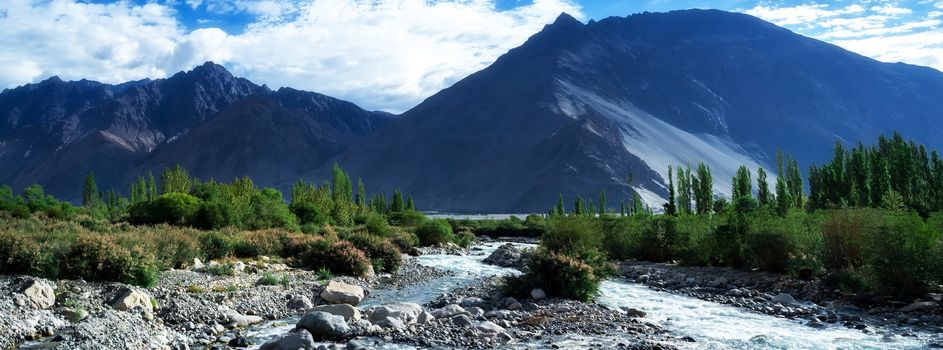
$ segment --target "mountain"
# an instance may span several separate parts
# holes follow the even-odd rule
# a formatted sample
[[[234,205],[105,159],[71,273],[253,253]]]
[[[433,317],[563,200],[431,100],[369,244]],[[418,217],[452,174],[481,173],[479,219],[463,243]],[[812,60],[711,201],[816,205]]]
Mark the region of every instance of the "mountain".
[[[32,183],[42,184],[50,194],[77,201],[81,192],[82,179],[88,171],[94,171],[100,188],[125,190],[127,182],[139,175],[179,163],[201,178],[226,180],[245,175],[253,176],[257,184],[266,185],[297,179],[300,175],[342,151],[353,141],[374,131],[391,120],[391,115],[380,112],[368,112],[351,103],[319,94],[285,88],[275,91],[234,76],[222,66],[209,62],[190,71],[178,73],[166,79],[147,80],[111,85],[84,80],[68,83],[54,76],[42,82],[3,91],[0,95],[0,180],[18,190]]]
[[[895,130],[937,149],[942,147],[943,74],[933,69],[897,63],[882,63],[792,32],[748,15],[711,10],[686,10],[667,13],[647,13],[583,23],[565,14],[485,69],[432,96],[366,140],[354,144],[334,159],[350,172],[363,178],[373,192],[400,188],[413,195],[418,207],[446,211],[477,212],[544,212],[563,193],[569,206],[576,195],[595,199],[599,190],[608,192],[610,209],[636,191],[654,208],[666,199],[667,166],[704,162],[712,166],[716,193],[729,195],[731,178],[739,165],[775,169],[775,151],[779,147],[795,156],[803,167],[828,159],[836,139],[848,143],[867,142]],[[328,171],[325,166],[305,175],[310,178],[323,178]],[[635,181],[626,183],[631,173]]]

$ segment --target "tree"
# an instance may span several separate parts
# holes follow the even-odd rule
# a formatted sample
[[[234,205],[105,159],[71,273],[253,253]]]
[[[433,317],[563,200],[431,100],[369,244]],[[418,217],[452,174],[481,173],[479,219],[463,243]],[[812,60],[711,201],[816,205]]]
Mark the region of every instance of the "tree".
[[[86,208],[90,208],[98,206],[101,202],[101,197],[99,192],[95,180],[94,173],[95,172],[91,171],[86,175],[83,190],[82,203]]]
[[[390,211],[394,213],[403,212],[405,209],[405,204],[402,192],[398,189],[394,191],[390,208]]]
[[[757,195],[760,205],[764,207],[769,207],[772,203],[772,198],[767,180],[767,174],[764,168],[760,167],[757,171],[757,180],[758,188]]]
[[[189,193],[192,187],[192,181],[187,171],[178,164],[173,168],[165,168],[160,178],[161,194],[172,193]]]
[[[695,196],[695,206],[698,214],[709,214],[713,208],[713,181],[711,172],[709,167],[703,163],[699,163],[697,169],[697,174],[696,181],[692,181],[695,188],[694,192]]]
[[[670,165],[668,168],[668,199],[664,206],[665,213],[668,215],[676,215],[675,193],[674,182],[673,184],[672,168]]]
[[[357,202],[358,206],[362,209],[366,207],[366,198],[365,187],[363,183],[361,178],[358,178],[358,187]]]
[[[677,207],[679,212],[683,214],[690,214],[692,211],[691,203],[692,199],[692,183],[690,167],[685,167],[677,166],[678,178],[678,203]]]
[[[561,216],[566,215],[564,203],[564,199],[561,192],[559,196],[558,202],[554,211],[555,216],[556,215],[560,215]]]
[[[584,207],[584,203],[582,198],[579,196],[575,199],[574,204],[573,215],[578,216],[582,216],[586,215]]]
[[[752,198],[752,182],[750,170],[745,166],[740,166],[737,171],[732,180],[732,198],[735,200],[746,197]]]
[[[606,203],[606,195],[605,190],[601,190],[598,196],[599,203],[598,211],[600,216],[604,216],[607,212]]]
[[[415,209],[414,202],[411,196],[409,196],[407,200],[406,207],[406,211],[414,211]]]

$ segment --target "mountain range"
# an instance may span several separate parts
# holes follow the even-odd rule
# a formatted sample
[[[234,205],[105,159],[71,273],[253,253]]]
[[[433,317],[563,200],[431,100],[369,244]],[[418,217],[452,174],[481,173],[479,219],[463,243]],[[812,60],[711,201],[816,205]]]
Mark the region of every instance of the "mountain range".
[[[562,194],[570,201],[576,195],[593,198],[601,190],[608,192],[610,206],[634,192],[655,208],[666,196],[667,166],[704,162],[712,167],[717,194],[730,194],[730,179],[739,165],[775,170],[775,152],[780,147],[806,166],[829,159],[836,139],[853,145],[896,130],[935,149],[943,149],[943,73],[928,67],[879,62],[814,39],[807,38],[748,15],[712,10],[686,10],[666,13],[646,13],[582,23],[566,13],[488,67],[443,90],[401,115],[367,111],[351,103],[315,93],[283,88],[276,91],[233,76],[221,66],[210,63],[168,78],[111,85],[87,81],[65,82],[55,78],[0,92],[0,181],[19,189],[34,182],[44,185],[49,193],[74,200],[80,196],[82,176],[94,169],[101,188],[124,188],[133,177],[179,163],[201,178],[224,180],[249,174],[259,185],[287,188],[298,178],[324,181],[334,161],[367,184],[369,192],[405,190],[422,209],[464,212],[544,212]]]

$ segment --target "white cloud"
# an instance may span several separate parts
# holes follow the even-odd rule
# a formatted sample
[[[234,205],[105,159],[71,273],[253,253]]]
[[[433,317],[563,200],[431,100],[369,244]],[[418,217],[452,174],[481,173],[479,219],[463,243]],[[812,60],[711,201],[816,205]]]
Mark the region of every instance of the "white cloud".
[[[563,11],[582,18],[580,8],[569,0],[534,0],[532,4],[505,11],[496,10],[493,0],[312,0],[306,2],[223,0],[186,0],[189,6],[232,6],[233,10],[252,12],[262,17],[239,35],[231,35],[215,27],[187,32],[178,22],[172,9],[156,2],[138,6],[124,1],[107,5],[64,0],[37,3],[26,0],[11,0],[0,3],[0,12],[9,13],[0,19],[0,87],[9,87],[38,80],[54,74],[70,79],[89,78],[113,83],[136,79],[164,77],[209,60],[227,65],[236,74],[273,87],[286,86],[316,91],[351,100],[367,108],[401,111],[470,74],[485,67],[506,51],[519,45]]]
[[[857,4],[841,7],[828,4],[812,3],[781,7],[773,6],[759,6],[743,11],[777,24],[790,28],[802,34],[828,41],[850,50],[882,61],[899,62],[930,66],[943,71],[943,32],[940,28],[942,11],[928,11],[923,17],[916,13],[913,9],[901,6],[899,1],[869,1],[864,3],[879,3],[867,8]],[[943,1],[932,4],[939,8],[943,8]]]

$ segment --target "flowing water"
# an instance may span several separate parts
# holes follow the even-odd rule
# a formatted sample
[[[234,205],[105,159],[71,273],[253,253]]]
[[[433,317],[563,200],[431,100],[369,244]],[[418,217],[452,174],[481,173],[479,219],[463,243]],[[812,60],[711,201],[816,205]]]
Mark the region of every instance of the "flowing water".
[[[925,349],[926,340],[900,336],[891,331],[872,327],[868,333],[839,326],[812,328],[799,321],[741,310],[735,307],[650,289],[643,285],[617,280],[603,282],[598,303],[616,308],[627,306],[647,312],[645,321],[660,325],[679,338],[687,336],[694,338],[696,343],[680,342],[672,345],[682,348],[706,349]],[[367,306],[397,302],[410,302],[424,304],[453,289],[474,284],[487,277],[505,274],[518,274],[516,270],[483,264],[482,260],[503,243],[493,242],[481,245],[466,256],[432,254],[418,257],[420,264],[452,271],[452,275],[397,290],[375,289],[363,304]],[[253,343],[259,344],[270,338],[284,334],[292,329],[297,317],[252,328],[246,333]],[[603,338],[573,335],[553,340],[560,348],[578,348],[589,347],[593,344],[618,341],[618,335]],[[412,347],[389,344],[382,349],[412,349]],[[521,348],[538,348],[547,346],[539,344],[516,344]]]

